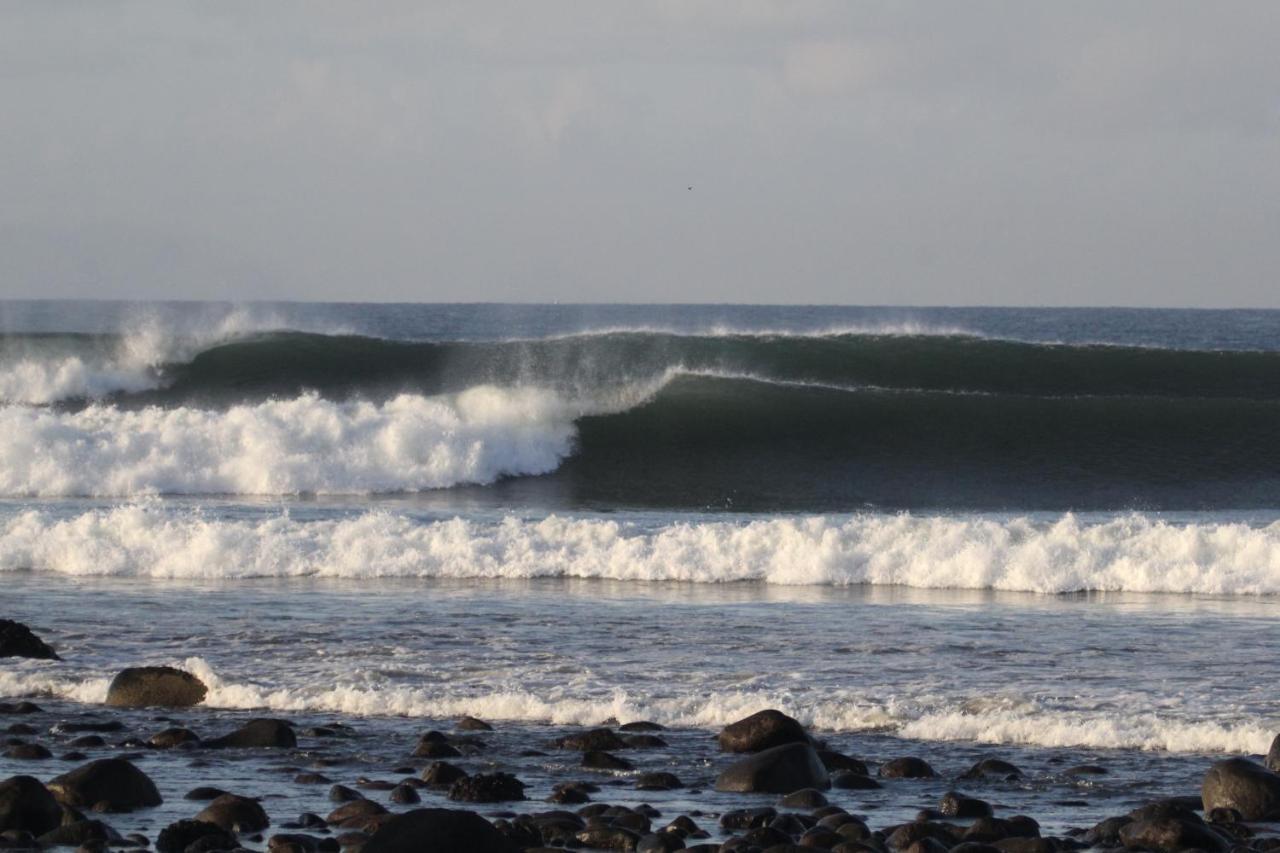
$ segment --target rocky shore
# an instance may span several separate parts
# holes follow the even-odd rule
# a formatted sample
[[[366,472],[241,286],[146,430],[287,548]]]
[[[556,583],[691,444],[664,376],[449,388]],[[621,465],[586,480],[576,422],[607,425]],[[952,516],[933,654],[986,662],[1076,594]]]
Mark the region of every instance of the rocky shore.
[[[1089,849],[1153,851],[1270,851],[1280,847],[1280,750],[1280,739],[1265,758],[1205,757],[1198,772],[1200,791],[1155,791],[1127,780],[1115,788],[1093,787],[1110,772],[1100,764],[1024,766],[1010,756],[975,756],[955,747],[944,760],[918,755],[854,755],[775,709],[752,714],[718,731],[670,730],[645,721],[601,721],[596,727],[512,726],[465,717],[428,726],[405,717],[386,724],[364,718],[309,720],[231,714],[202,706],[206,688],[191,674],[164,666],[121,671],[101,707],[36,697],[0,702],[0,851],[69,848],[91,851],[153,848],[160,853],[204,853],[242,849],[294,853],[409,853],[416,851],[532,851],[566,849],[661,851],[835,851],[839,853],[1048,853]],[[1128,804],[1074,826],[1060,815]]]

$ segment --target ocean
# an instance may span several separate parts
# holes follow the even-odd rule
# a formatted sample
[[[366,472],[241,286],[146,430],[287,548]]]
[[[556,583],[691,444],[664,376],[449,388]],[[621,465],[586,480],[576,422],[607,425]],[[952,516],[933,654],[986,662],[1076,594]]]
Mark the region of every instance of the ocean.
[[[59,714],[91,712],[123,666],[181,665],[211,687],[193,728],[267,713],[317,725],[340,719],[358,731],[344,759],[387,769],[417,734],[468,713],[496,724],[511,767],[543,798],[568,769],[560,756],[516,755],[562,727],[648,720],[668,726],[670,746],[650,761],[708,787],[719,762],[710,734],[761,708],[781,708],[839,749],[872,760],[920,754],[947,777],[912,790],[846,791],[885,819],[909,819],[981,756],[1002,756],[1024,768],[1026,781],[992,794],[1055,832],[1086,825],[1158,796],[1194,794],[1211,758],[1266,752],[1280,720],[1280,312],[1081,309],[8,302],[0,304],[0,615],[31,624],[65,661],[0,661],[0,698],[31,697]],[[287,783],[297,758],[215,762],[203,770],[211,784],[272,785],[279,810],[303,811],[308,790]],[[726,795],[632,791],[617,773],[611,802],[650,802],[673,809],[731,807]],[[135,828],[188,816],[179,796]],[[0,777],[29,770],[0,757]],[[1077,765],[1102,765],[1107,775],[1066,772]],[[138,729],[155,716],[132,711]]]

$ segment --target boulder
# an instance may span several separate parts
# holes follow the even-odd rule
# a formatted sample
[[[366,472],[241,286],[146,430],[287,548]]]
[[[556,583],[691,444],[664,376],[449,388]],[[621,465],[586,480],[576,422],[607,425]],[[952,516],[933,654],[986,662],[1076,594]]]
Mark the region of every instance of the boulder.
[[[1272,743],[1265,760],[1265,766],[1270,770],[1274,772],[1280,772],[1280,734],[1277,734]]]
[[[879,775],[884,778],[934,778],[938,775],[931,766],[925,760],[915,757],[902,757],[886,762],[879,767]]]
[[[438,761],[427,766],[422,772],[420,777],[427,788],[436,788],[447,789],[460,779],[466,778],[468,774],[462,769],[448,762]]]
[[[510,774],[499,772],[491,774],[479,774],[458,779],[449,787],[448,796],[449,800],[482,803],[491,803],[523,800],[525,784]]]
[[[107,706],[136,708],[145,707],[189,707],[203,701],[207,693],[207,687],[195,676],[176,668],[164,666],[130,668],[123,670],[115,676],[109,687],[106,702]]]
[[[635,786],[637,790],[649,790],[653,791],[672,790],[684,787],[679,778],[671,772],[654,772],[642,773],[637,777]]]
[[[223,794],[215,799],[195,817],[196,820],[211,823],[229,831],[240,833],[255,833],[267,828],[270,822],[266,812],[256,800],[233,794]]]
[[[583,754],[581,766],[588,769],[612,771],[625,771],[634,769],[634,765],[627,760],[603,751],[588,751]]]
[[[198,820],[181,820],[168,826],[160,832],[155,844],[158,853],[182,853],[191,845],[207,837],[212,838],[217,845],[217,849],[236,849],[239,845],[234,834],[214,824]]]
[[[716,790],[726,792],[756,792],[786,794],[805,788],[828,789],[830,785],[828,774],[815,750],[807,743],[789,743],[759,752],[737,761],[720,774],[716,781]]]
[[[298,744],[292,725],[284,720],[265,718],[253,719],[237,730],[218,738],[204,742],[204,746],[210,748],[294,748]]]
[[[1202,784],[1202,804],[1206,812],[1221,808],[1235,809],[1246,821],[1280,819],[1280,775],[1250,761],[1239,758],[1232,758],[1214,764],[1207,773]]]
[[[74,807],[91,807],[103,804],[112,811],[123,811],[160,805],[163,800],[151,779],[127,760],[120,758],[106,758],[91,762],[55,778],[48,783],[48,788],[62,804]]]
[[[946,793],[941,800],[939,810],[942,815],[949,817],[969,818],[988,817],[993,814],[992,806],[985,801],[967,796],[957,792],[953,791]]]
[[[1011,763],[1000,759],[988,758],[976,763],[959,778],[966,780],[982,779],[1013,780],[1024,776],[1018,767]]]
[[[199,736],[190,729],[179,727],[171,727],[158,732],[147,741],[149,745],[157,749],[169,749],[187,744],[199,743]]]
[[[456,729],[462,731],[493,731],[493,726],[487,722],[471,716],[462,716],[455,725]]]
[[[0,619],[0,657],[20,657],[51,660],[61,660],[54,650],[33,633],[26,625],[12,620]]]
[[[1169,853],[1192,848],[1207,851],[1224,851],[1231,845],[1227,839],[1202,823],[1195,823],[1174,818],[1133,821],[1119,828],[1118,835],[1125,848],[1133,850],[1158,851]]]
[[[470,853],[518,853],[518,848],[483,817],[468,811],[444,809],[418,809],[391,818],[378,829],[363,847],[363,853],[454,853],[461,850]]]
[[[62,809],[53,795],[40,781],[30,776],[15,776],[0,782],[0,832],[15,830],[26,831],[39,836],[57,827],[62,821]]]
[[[58,827],[38,837],[40,844],[45,847],[83,847],[94,842],[119,845],[123,840],[116,831],[104,822],[97,820],[75,820],[64,822]]]
[[[791,743],[809,744],[810,740],[803,726],[796,720],[777,710],[770,709],[758,712],[725,727],[717,737],[721,751],[737,753],[756,752]]]
[[[591,751],[606,751],[626,748],[626,743],[615,733],[611,729],[601,728],[562,737],[553,742],[553,746],[558,749],[575,750],[584,752]]]

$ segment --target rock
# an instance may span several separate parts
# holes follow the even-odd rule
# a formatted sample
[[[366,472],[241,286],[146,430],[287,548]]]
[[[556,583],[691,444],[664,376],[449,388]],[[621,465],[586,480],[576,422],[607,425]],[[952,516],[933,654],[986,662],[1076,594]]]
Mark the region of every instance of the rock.
[[[275,834],[268,839],[267,848],[270,853],[318,853],[320,839],[306,834]]]
[[[673,853],[673,851],[685,849],[684,839],[674,832],[659,832],[649,834],[642,837],[637,841],[635,848],[636,853]]]
[[[19,657],[52,660],[61,660],[54,650],[33,633],[26,625],[12,620],[0,619],[0,657]]]
[[[483,817],[469,811],[442,809],[419,809],[393,817],[377,830],[363,847],[363,853],[455,853],[460,850],[469,853],[518,853],[518,848]]]
[[[951,791],[944,795],[939,806],[939,810],[943,816],[966,818],[989,817],[994,813],[990,804],[982,800],[966,796],[957,792]]]
[[[104,822],[96,820],[79,820],[63,823],[58,827],[40,836],[38,840],[42,846],[50,847],[69,846],[82,846],[92,842],[103,842],[117,844],[122,840],[118,833]]]
[[[611,730],[606,728],[601,728],[562,737],[553,742],[554,748],[586,752],[591,751],[607,751],[627,748],[625,742]]]
[[[830,780],[832,788],[844,790],[868,790],[883,787],[873,778],[850,771],[840,771],[831,775]]]
[[[233,794],[224,794],[214,800],[196,816],[196,820],[208,822],[230,831],[240,833],[252,833],[262,831],[271,825],[264,808],[255,800]]]
[[[40,706],[28,701],[23,701],[15,704],[5,703],[0,703],[0,714],[28,714],[39,713],[43,710]]]
[[[347,786],[336,784],[331,787],[327,796],[331,802],[342,803],[365,799],[364,795],[357,791]]]
[[[416,804],[420,802],[421,798],[414,786],[406,783],[402,783],[391,790],[389,797],[390,801],[397,804]]]
[[[5,757],[15,760],[45,760],[52,757],[52,753],[44,746],[34,743],[20,743],[9,748],[4,752]]]
[[[186,728],[175,727],[163,730],[152,736],[148,741],[149,746],[158,749],[168,749],[187,744],[199,743],[199,738],[196,733]]]
[[[1202,804],[1206,812],[1219,808],[1231,808],[1239,812],[1246,821],[1280,819],[1280,775],[1245,759],[1233,758],[1215,763],[1207,773],[1202,784]]]
[[[162,800],[158,791],[150,778],[127,760],[122,758],[106,758],[91,762],[55,778],[48,783],[48,788],[62,804],[74,807],[91,807],[105,802],[112,811],[123,811],[160,805]]]
[[[631,762],[603,751],[588,751],[583,754],[581,766],[590,769],[614,771],[626,771],[635,768]]]
[[[635,786],[637,790],[674,790],[684,787],[679,778],[670,772],[651,772],[644,773],[637,777]]]
[[[1103,766],[1085,764],[1071,767],[1064,771],[1064,774],[1070,776],[1095,776],[1106,775],[1110,772]]]
[[[360,819],[382,815],[387,813],[387,809],[374,801],[362,799],[347,802],[332,811],[326,818],[327,823],[333,825],[342,825],[354,819]]]
[[[756,792],[785,794],[804,788],[827,789],[830,784],[828,775],[813,747],[806,743],[789,743],[756,753],[736,762],[720,774],[716,782],[716,790],[726,792]]]
[[[218,738],[204,742],[204,746],[210,748],[293,748],[297,746],[297,739],[291,724],[283,720],[267,718],[253,719],[237,730]]]
[[[664,739],[658,736],[650,734],[640,734],[638,735],[630,735],[623,738],[623,741],[628,749],[661,749],[670,746]]]
[[[626,732],[656,732],[665,730],[665,726],[651,721],[633,721],[619,726],[619,731]]]
[[[466,778],[468,774],[460,768],[447,762],[438,761],[431,764],[423,770],[420,777],[427,787],[439,789],[447,788],[460,779]]]
[[[796,720],[777,710],[770,709],[759,712],[726,726],[717,737],[721,751],[736,753],[757,752],[790,743],[810,744],[810,740],[803,726]]]
[[[212,838],[217,844],[216,849],[232,850],[239,846],[234,834],[216,825],[202,821],[189,819],[175,822],[162,830],[157,838],[155,846],[158,853],[183,853],[188,847],[204,838]]]
[[[455,729],[462,731],[493,731],[493,726],[487,722],[471,716],[464,716],[458,720]]]
[[[525,784],[510,774],[498,772],[491,774],[479,774],[475,776],[461,778],[451,785],[448,792],[448,799],[455,801],[489,803],[523,800]]]
[[[1265,760],[1265,766],[1269,769],[1275,772],[1280,772],[1280,734],[1277,734],[1272,743]]]
[[[869,775],[869,769],[864,762],[856,758],[828,749],[819,749],[818,754],[829,773],[840,771],[850,771],[865,776]]]
[[[600,826],[598,827],[589,827],[576,833],[575,838],[582,846],[592,849],[605,850],[635,851],[641,836],[630,830],[615,826]]]
[[[959,777],[964,780],[981,779],[991,779],[1012,780],[1024,776],[1018,767],[1009,762],[998,759],[989,758],[981,760]]]
[[[933,768],[924,760],[916,757],[901,757],[882,764],[879,769],[879,775],[884,778],[935,778],[937,775]]]
[[[1130,822],[1119,829],[1119,838],[1125,848],[1170,853],[1191,848],[1207,851],[1225,851],[1230,845],[1229,841],[1205,825],[1172,818],[1142,820]]]
[[[229,792],[218,788],[209,786],[202,786],[190,790],[184,797],[185,800],[192,801],[211,801]]]
[[[22,830],[40,836],[58,826],[62,821],[63,810],[53,795],[40,781],[30,776],[20,776],[9,777],[0,784],[0,832]]]
[[[189,707],[203,701],[207,693],[206,685],[193,675],[177,668],[165,666],[125,668],[111,682],[105,702],[108,706],[136,708],[145,707]]]
[[[828,800],[824,794],[812,787],[798,790],[786,795],[779,801],[779,805],[784,808],[799,809],[816,809],[828,805]]]

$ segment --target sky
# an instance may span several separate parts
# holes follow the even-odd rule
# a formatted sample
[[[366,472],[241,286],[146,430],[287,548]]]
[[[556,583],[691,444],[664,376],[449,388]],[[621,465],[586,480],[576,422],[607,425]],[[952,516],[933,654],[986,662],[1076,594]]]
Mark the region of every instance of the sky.
[[[450,301],[713,302],[964,305],[1280,306],[1280,2],[1128,2],[721,0],[437,2],[0,0],[0,297]]]

